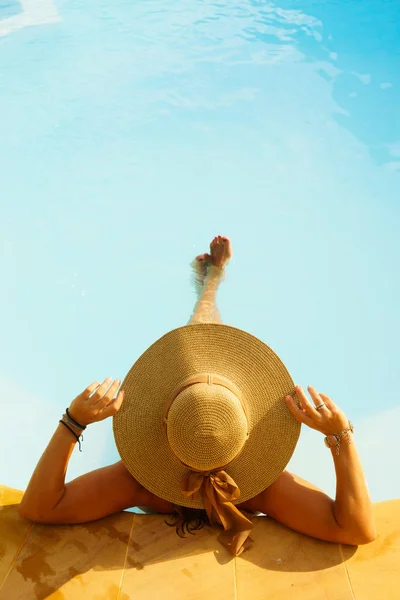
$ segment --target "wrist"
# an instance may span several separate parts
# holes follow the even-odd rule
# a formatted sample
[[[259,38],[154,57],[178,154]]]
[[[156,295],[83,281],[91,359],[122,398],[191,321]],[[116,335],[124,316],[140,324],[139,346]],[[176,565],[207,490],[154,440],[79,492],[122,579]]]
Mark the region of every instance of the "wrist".
[[[83,434],[83,431],[80,429],[74,426],[66,414],[64,414],[61,419],[64,423],[68,425],[68,428],[71,430],[79,437]],[[63,429],[65,429],[64,426]]]
[[[89,423],[84,420],[81,416],[77,415],[75,411],[69,407],[70,408],[67,408],[65,413],[63,417],[73,426],[81,431],[85,430],[87,426]]]
[[[354,431],[353,425],[349,420],[347,428],[335,434],[329,434],[324,438],[324,442],[326,446],[332,450],[338,456],[340,452],[341,444],[346,445],[351,445]]]

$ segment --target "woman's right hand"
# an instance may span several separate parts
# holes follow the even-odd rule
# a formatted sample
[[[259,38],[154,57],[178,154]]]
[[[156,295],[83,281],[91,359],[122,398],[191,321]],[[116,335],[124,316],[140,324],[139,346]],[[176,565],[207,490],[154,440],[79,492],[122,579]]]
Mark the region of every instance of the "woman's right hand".
[[[94,422],[101,421],[116,414],[121,407],[125,392],[121,391],[117,392],[121,382],[118,379],[113,382],[110,376],[101,384],[97,382],[91,384],[79,395],[73,400],[69,408],[71,418],[81,425],[86,426]]]

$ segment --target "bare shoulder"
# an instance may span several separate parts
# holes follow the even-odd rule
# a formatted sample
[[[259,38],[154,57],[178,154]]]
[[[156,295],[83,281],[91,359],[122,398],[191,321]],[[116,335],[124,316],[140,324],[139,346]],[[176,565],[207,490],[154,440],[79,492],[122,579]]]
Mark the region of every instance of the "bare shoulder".
[[[335,518],[333,509],[334,503],[333,499],[323,491],[308,481],[290,472],[285,470],[269,487],[252,499],[253,509],[263,513],[296,531],[323,540],[341,543],[349,543],[347,534],[340,527]]]
[[[308,481],[291,472],[284,470],[272,484],[257,496],[253,500],[260,505],[264,509],[268,508],[267,514],[272,516],[276,511],[277,506],[286,501],[290,503],[294,500],[298,503],[305,499],[309,500],[319,498],[321,494],[325,495],[319,488]],[[257,509],[261,511],[261,507]]]
[[[161,501],[161,503],[165,502],[150,492],[134,478],[125,465],[122,460],[114,464],[117,486],[117,487],[120,492],[120,497],[124,499],[125,508],[136,506],[145,506],[156,510]]]
[[[295,511],[304,504],[318,504],[322,501],[331,503],[332,501],[326,494],[316,486],[295,474],[285,470],[275,480],[271,485],[251,500],[254,509],[269,515],[270,517],[278,518],[283,514],[289,514]]]
[[[118,462],[110,466],[113,468],[116,478],[116,480],[122,490],[122,488],[126,487],[126,489],[134,494],[135,499],[141,500],[146,491],[144,487],[138,482],[128,470],[122,460],[118,461]]]

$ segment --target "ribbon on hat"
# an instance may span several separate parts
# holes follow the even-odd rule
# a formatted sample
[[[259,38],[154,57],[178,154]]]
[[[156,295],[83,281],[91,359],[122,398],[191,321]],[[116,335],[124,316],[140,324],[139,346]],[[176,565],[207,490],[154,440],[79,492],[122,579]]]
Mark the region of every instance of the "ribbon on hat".
[[[211,523],[216,522],[222,525],[224,529],[218,539],[234,556],[238,556],[251,545],[253,540],[249,537],[253,524],[232,502],[240,497],[240,490],[234,480],[223,470],[200,472],[191,471],[183,480],[181,490],[184,497],[203,500],[204,506]]]

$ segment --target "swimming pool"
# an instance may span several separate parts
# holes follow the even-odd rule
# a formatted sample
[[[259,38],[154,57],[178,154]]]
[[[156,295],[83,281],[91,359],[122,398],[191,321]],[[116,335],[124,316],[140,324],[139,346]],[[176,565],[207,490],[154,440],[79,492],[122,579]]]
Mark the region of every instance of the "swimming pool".
[[[398,2],[268,2],[148,1],[140,3],[24,1],[0,2],[0,153],[3,267],[3,343],[1,379],[9,428],[3,439],[4,447],[19,448],[12,463],[0,459],[0,483],[23,489],[67,402],[92,380],[110,375],[122,378],[139,354],[163,332],[187,322],[195,298],[190,286],[188,262],[218,233],[232,237],[235,255],[220,300],[224,321],[257,334],[281,355],[299,383],[317,385],[340,401],[356,423],[374,501],[400,496],[399,485],[376,468],[378,455],[385,457],[399,415],[397,341],[400,328],[398,305],[400,123],[399,80],[400,15]],[[69,477],[118,459],[109,423],[101,423],[88,434],[83,456],[72,456]],[[310,466],[299,453],[295,467],[327,489],[335,482],[327,456]],[[311,436],[303,442],[307,456],[317,443]],[[389,468],[398,469],[398,452],[392,451]]]

